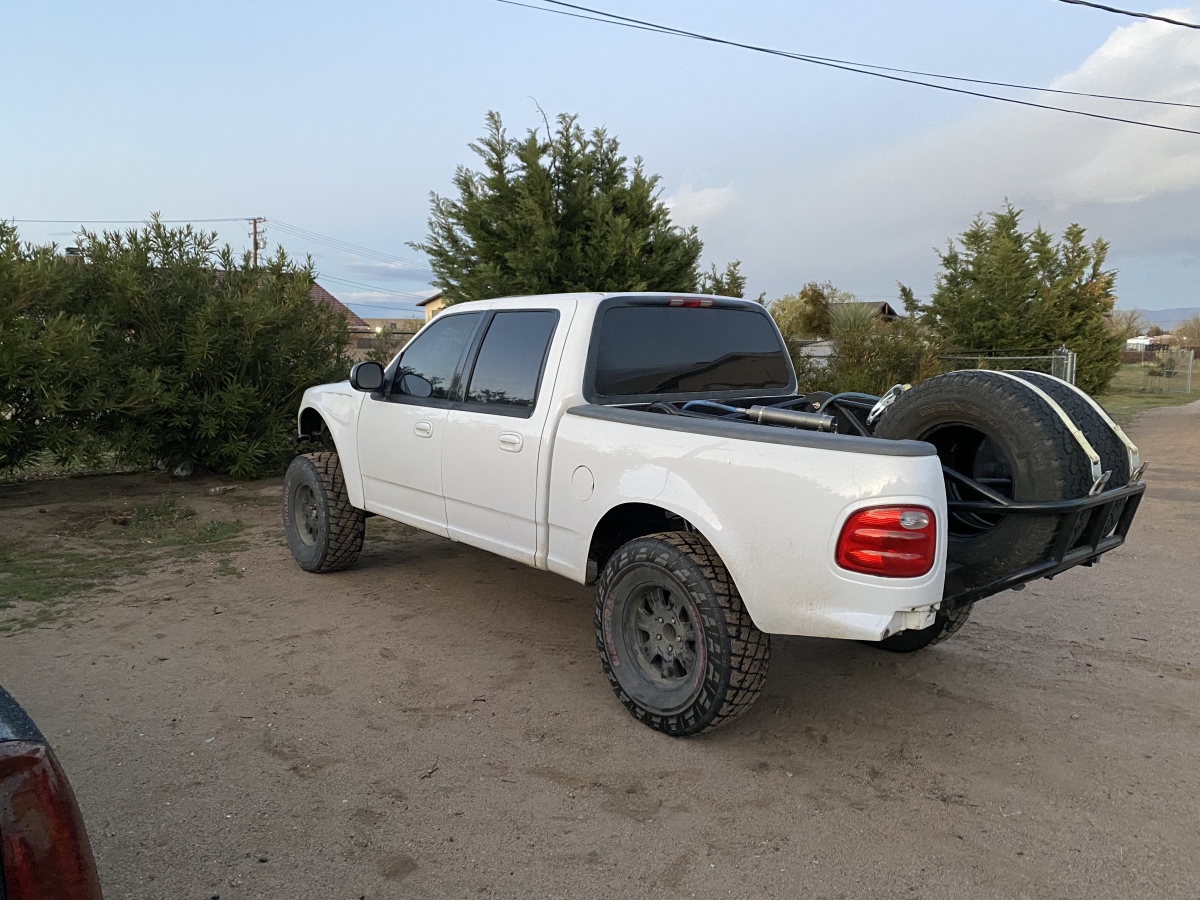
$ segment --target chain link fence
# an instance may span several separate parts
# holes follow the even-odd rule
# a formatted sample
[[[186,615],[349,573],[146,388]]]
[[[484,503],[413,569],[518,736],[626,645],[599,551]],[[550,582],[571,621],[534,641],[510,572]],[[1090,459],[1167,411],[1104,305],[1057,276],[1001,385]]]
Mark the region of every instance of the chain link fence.
[[[1191,394],[1193,390],[1195,361],[1195,351],[1191,349],[1174,349],[1164,348],[1141,352],[1139,361],[1135,364],[1141,368],[1143,390],[1147,392],[1160,393]]]
[[[1074,385],[1076,374],[1077,353],[1064,347],[1054,349],[976,350],[957,350],[938,357],[953,369],[983,369],[1004,371],[1021,370],[1036,371],[1055,376]]]

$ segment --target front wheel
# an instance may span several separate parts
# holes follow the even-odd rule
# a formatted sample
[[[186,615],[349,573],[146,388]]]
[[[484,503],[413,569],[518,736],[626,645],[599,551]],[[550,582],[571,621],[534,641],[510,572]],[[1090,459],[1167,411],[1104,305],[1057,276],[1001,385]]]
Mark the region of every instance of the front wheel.
[[[298,456],[290,463],[284,478],[282,498],[282,517],[288,545],[296,562],[307,571],[317,573],[333,572],[346,568],[356,562],[363,545],[365,530],[365,514],[350,504],[337,453],[319,452]]]
[[[722,561],[705,539],[693,533],[671,532],[634,539],[620,548],[606,563],[598,581],[595,620],[598,647],[604,671],[619,700],[635,718],[654,729],[673,736],[694,735],[736,718],[750,707],[762,689],[769,663],[769,638],[754,625]]]

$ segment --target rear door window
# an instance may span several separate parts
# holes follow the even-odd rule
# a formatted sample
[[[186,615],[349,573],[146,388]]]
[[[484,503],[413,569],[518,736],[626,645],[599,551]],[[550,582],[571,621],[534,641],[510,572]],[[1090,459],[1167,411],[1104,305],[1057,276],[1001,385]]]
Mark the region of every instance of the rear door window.
[[[660,394],[719,394],[726,391],[775,391],[788,388],[793,378],[789,358],[769,315],[752,309],[726,307],[690,308],[663,305],[616,305],[600,311],[598,347],[594,359],[594,393],[607,398]]]
[[[477,357],[467,389],[466,402],[483,410],[519,415],[531,412],[535,404],[546,355],[559,315],[554,310],[498,311],[489,325]]]

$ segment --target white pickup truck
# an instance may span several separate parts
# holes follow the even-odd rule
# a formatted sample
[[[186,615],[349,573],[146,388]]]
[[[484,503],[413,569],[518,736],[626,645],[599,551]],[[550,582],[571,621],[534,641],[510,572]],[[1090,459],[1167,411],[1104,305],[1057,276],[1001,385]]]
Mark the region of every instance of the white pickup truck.
[[[325,446],[295,458],[284,479],[283,518],[291,553],[307,572],[332,572],[354,563],[362,546],[366,516],[379,515],[585,583],[596,582],[595,634],[604,670],[621,702],[639,721],[671,735],[692,735],[740,715],[758,696],[768,669],[770,632],[880,642],[890,650],[914,650],[947,637],[961,625],[980,591],[946,599],[949,504],[938,447],[924,441],[883,439],[837,427],[825,394],[810,400],[798,394],[795,371],[770,313],[753,302],[696,295],[580,293],[471,302],[452,306],[425,326],[388,367],[359,362],[348,381],[308,389],[299,408],[299,436]],[[1124,538],[1133,509],[1081,551],[989,584],[994,590],[1093,560]]]

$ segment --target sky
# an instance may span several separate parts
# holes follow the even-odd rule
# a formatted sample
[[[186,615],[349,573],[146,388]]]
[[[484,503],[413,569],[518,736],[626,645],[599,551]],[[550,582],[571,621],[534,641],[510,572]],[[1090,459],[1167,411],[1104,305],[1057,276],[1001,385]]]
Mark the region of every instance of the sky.
[[[585,128],[602,126],[655,174],[676,223],[699,227],[706,265],[742,259],[749,295],[773,298],[825,279],[866,299],[895,299],[897,281],[928,297],[946,241],[1007,200],[1055,234],[1074,221],[1109,241],[1120,308],[1200,307],[1200,137],[1085,118],[930,90],[732,48],[581,21],[486,0],[174,4],[59,1],[0,4],[5,76],[0,85],[0,218],[14,219],[27,241],[69,243],[80,223],[93,220],[226,219],[204,225],[238,249],[249,248],[247,217],[265,216],[267,241],[297,256],[312,255],[325,286],[362,316],[399,316],[431,291],[422,255],[406,245],[425,237],[431,192],[449,194],[455,166],[475,164],[468,144],[482,135],[485,112],[496,109],[516,134],[541,125],[541,110],[578,114]],[[1200,31],[1120,16],[1055,0],[847,0],[834,4],[700,0],[584,0],[585,5],[731,39],[807,54],[991,80],[1200,104]],[[1005,95],[1200,130],[1200,110],[1003,91]],[[1162,10],[1127,0],[1128,7],[1200,23],[1200,2]]]

